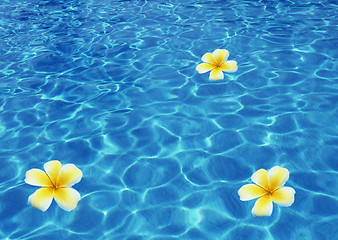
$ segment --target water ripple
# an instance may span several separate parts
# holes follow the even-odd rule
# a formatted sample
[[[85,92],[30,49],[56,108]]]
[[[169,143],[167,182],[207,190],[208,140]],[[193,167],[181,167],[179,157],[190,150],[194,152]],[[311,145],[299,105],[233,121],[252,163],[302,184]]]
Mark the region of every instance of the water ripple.
[[[0,163],[1,239],[149,239],[153,240],[180,239],[334,239],[337,235],[337,157],[338,128],[336,122],[338,116],[337,101],[337,34],[336,3],[332,1],[233,1],[185,1],[169,0],[165,2],[149,1],[73,1],[53,0],[34,2],[19,0],[5,0],[0,3]],[[27,198],[35,189],[23,183],[25,171],[32,168],[40,168],[48,159],[75,164],[84,172],[84,179],[76,186],[82,196],[77,209],[69,213],[59,210],[54,202],[47,212],[43,213],[27,205]],[[249,180],[252,173],[261,168],[268,169],[276,165],[287,167],[291,173],[289,183],[296,191],[296,201],[290,208],[275,207],[270,218],[253,218],[251,212],[254,202],[241,203],[237,194],[238,189]],[[202,55],[217,48],[226,48],[239,65],[237,73],[226,74],[223,81],[211,82],[206,74],[199,74],[194,70]]]

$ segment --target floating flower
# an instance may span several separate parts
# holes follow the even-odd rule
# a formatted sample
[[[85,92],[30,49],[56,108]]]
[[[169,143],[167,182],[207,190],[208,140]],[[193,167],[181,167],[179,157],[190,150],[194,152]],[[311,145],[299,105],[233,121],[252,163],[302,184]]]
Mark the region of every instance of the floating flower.
[[[292,205],[294,201],[295,190],[290,187],[282,187],[289,178],[289,171],[285,168],[276,166],[267,171],[264,169],[260,169],[251,176],[251,180],[256,184],[248,184],[241,187],[238,192],[241,201],[246,201],[258,198],[252,210],[252,214],[260,217],[263,216],[268,216],[272,215],[273,205],[272,201],[281,206],[287,207]]]
[[[73,164],[68,164],[62,165],[58,160],[54,160],[48,162],[44,164],[44,168],[45,172],[39,169],[32,169],[26,172],[26,176],[25,181],[28,184],[41,187],[40,189],[36,190],[33,194],[29,196],[28,200],[30,204],[34,207],[43,211],[47,210],[51,204],[53,199],[54,198],[57,203],[60,207],[66,211],[71,211],[76,208],[77,204],[81,197],[79,193],[74,189],[70,187],[72,186],[80,181],[82,177],[82,171]]]
[[[206,53],[202,56],[202,60],[204,63],[199,64],[196,68],[197,71],[201,74],[207,72],[211,70],[211,72],[209,78],[211,80],[219,80],[224,79],[224,76],[222,71],[229,72],[236,72],[238,68],[237,66],[237,62],[232,60],[228,61],[226,61],[229,55],[228,51],[224,49],[216,49],[212,54],[210,53]]]

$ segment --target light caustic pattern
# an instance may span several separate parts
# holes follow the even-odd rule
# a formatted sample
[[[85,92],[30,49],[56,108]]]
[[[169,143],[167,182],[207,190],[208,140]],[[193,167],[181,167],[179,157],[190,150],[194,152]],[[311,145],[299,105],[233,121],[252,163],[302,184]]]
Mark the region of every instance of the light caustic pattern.
[[[166,1],[65,1],[59,0],[41,1],[5,0],[0,3],[0,200],[0,239],[134,239],[158,240],[185,239],[333,239],[337,236],[338,212],[337,187],[338,155],[337,100],[337,6],[335,1],[191,1],[170,0]],[[45,213],[33,208],[27,203],[27,198],[36,188],[24,184],[25,172],[33,168],[42,168],[43,164],[56,158],[64,164],[73,163],[84,173],[83,178],[75,187],[82,197],[76,209],[69,213],[62,210],[54,202]],[[237,192],[242,186],[251,183],[250,176],[260,169],[271,169],[274,165],[289,169],[290,177],[286,185],[296,190],[295,201],[291,207],[275,207],[270,217],[255,218],[250,212],[256,201],[241,202]],[[224,75],[224,80],[210,81],[207,74],[199,74],[195,69],[204,53],[226,48],[230,53],[230,59],[238,62],[238,71]]]

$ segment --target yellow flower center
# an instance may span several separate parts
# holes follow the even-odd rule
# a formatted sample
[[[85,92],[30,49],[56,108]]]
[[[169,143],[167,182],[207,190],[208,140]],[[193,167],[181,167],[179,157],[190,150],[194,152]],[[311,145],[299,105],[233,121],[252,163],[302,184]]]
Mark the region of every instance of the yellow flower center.
[[[49,179],[51,183],[51,187],[54,191],[55,189],[56,191],[57,187],[49,176],[50,175],[46,174]]]
[[[274,192],[278,189],[276,189],[272,191],[269,189],[268,188],[267,193],[271,196],[273,193]]]

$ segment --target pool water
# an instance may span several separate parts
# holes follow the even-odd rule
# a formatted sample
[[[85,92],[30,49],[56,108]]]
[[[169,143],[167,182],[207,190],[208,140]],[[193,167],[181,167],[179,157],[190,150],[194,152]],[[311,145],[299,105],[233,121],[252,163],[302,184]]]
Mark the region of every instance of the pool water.
[[[283,240],[338,239],[338,73],[338,34],[337,1],[331,0],[230,1],[156,0],[119,1],[115,0],[48,0],[44,1],[2,0],[0,7],[0,238],[34,240],[72,239],[157,240],[279,239]],[[25,171],[34,168],[42,169],[45,162],[58,158],[63,164],[73,163],[83,171],[83,180],[74,186],[82,196],[77,208],[71,212],[62,211],[54,201],[45,213],[28,204],[27,199],[37,188],[24,183]],[[240,187],[251,182],[250,176],[260,168],[269,169],[277,165],[289,169],[290,177],[286,185],[296,189],[295,202],[291,207],[274,206],[272,216],[259,218],[252,215],[251,210],[255,201],[241,202],[237,193]],[[239,69],[234,73],[226,73],[224,80],[210,81],[207,73],[199,75],[195,68],[203,54],[219,48],[230,50],[230,60],[237,60]]]

